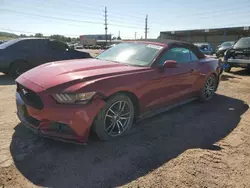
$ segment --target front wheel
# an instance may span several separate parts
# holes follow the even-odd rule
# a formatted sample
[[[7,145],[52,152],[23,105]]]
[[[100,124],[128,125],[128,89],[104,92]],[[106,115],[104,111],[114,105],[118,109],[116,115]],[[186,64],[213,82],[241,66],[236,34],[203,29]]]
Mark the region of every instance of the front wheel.
[[[204,102],[209,100],[210,99],[211,99],[215,92],[217,87],[217,84],[218,80],[215,75],[210,75],[206,80],[204,85],[200,92],[200,100]]]
[[[119,94],[112,97],[107,101],[105,106],[104,107],[98,114],[95,119],[94,125],[94,129],[98,137],[102,140],[110,140],[124,135],[131,127],[133,123],[134,117],[134,106],[130,98],[127,96],[123,94]]]

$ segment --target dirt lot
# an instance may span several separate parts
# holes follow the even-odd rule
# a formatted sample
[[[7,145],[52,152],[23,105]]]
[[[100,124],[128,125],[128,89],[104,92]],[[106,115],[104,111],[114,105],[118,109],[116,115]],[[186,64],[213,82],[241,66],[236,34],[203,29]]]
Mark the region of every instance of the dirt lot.
[[[250,100],[250,75],[241,69],[234,69],[232,74],[224,74],[217,95],[208,103],[202,104],[196,101],[144,121],[134,127],[129,135],[113,142],[101,142],[92,137],[87,145],[73,145],[47,139],[38,138],[20,124],[15,113],[15,84],[4,75],[0,75],[0,97],[1,101],[0,118],[0,187],[22,187],[26,188],[40,186],[61,188],[68,187],[116,187],[120,186],[131,187],[250,187],[250,112],[249,108]]]

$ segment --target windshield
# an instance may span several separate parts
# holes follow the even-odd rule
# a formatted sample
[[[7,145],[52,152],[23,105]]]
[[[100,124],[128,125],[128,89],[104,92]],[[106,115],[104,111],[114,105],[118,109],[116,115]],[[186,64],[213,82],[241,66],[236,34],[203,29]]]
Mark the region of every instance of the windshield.
[[[10,40],[5,42],[1,44],[0,45],[0,49],[4,49],[15,43],[19,41],[18,39],[12,39],[14,40]]]
[[[233,45],[235,43],[232,41],[228,42],[225,42],[220,45],[222,46],[229,47]]]
[[[126,64],[137,66],[149,66],[158,54],[163,47],[158,45],[147,44],[141,43],[121,43],[105,51],[95,58],[103,60],[113,61],[121,63]]]
[[[233,48],[237,49],[238,48],[250,48],[250,37],[246,37],[248,38],[242,38],[238,40],[235,44]]]

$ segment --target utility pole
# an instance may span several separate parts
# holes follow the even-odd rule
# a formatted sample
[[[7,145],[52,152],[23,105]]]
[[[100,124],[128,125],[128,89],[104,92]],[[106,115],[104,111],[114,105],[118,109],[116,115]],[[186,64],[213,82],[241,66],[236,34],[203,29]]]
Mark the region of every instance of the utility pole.
[[[145,22],[145,39],[147,39],[148,27],[148,15],[146,15]]]
[[[135,31],[135,41],[136,39],[137,31],[136,33]]]
[[[107,31],[108,29],[107,24],[108,26],[107,21],[107,7],[105,7],[105,25],[104,23],[105,27],[105,32],[106,46],[107,44]]]
[[[117,39],[120,40],[120,30],[119,30]]]
[[[112,35],[110,32],[110,44],[111,46]]]

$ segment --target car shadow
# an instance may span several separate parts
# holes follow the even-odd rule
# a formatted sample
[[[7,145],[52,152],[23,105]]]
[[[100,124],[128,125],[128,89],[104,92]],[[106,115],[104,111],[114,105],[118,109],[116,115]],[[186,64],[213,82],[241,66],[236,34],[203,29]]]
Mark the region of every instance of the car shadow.
[[[15,83],[14,79],[13,79],[8,76],[4,74],[0,74],[0,85],[14,85]]]
[[[231,73],[235,75],[246,76],[250,76],[250,71],[246,69],[234,69],[234,70],[229,73]]]
[[[227,81],[233,79],[241,79],[241,78],[227,74],[222,74],[221,77],[221,81]]]
[[[215,95],[213,99],[206,103],[200,103],[197,101],[182,106],[143,121],[135,125],[129,134],[114,141],[104,142],[95,139],[91,139],[86,146],[64,143],[47,139],[41,139],[35,136],[21,125],[17,125],[11,142],[10,149],[15,165],[24,177],[36,185],[48,187],[58,187],[62,188],[67,187],[114,187],[126,184],[145,175],[191,148],[199,148],[217,151],[223,149],[215,144],[232,132],[239,122],[242,116],[248,109],[248,105],[240,100],[221,95]]]

